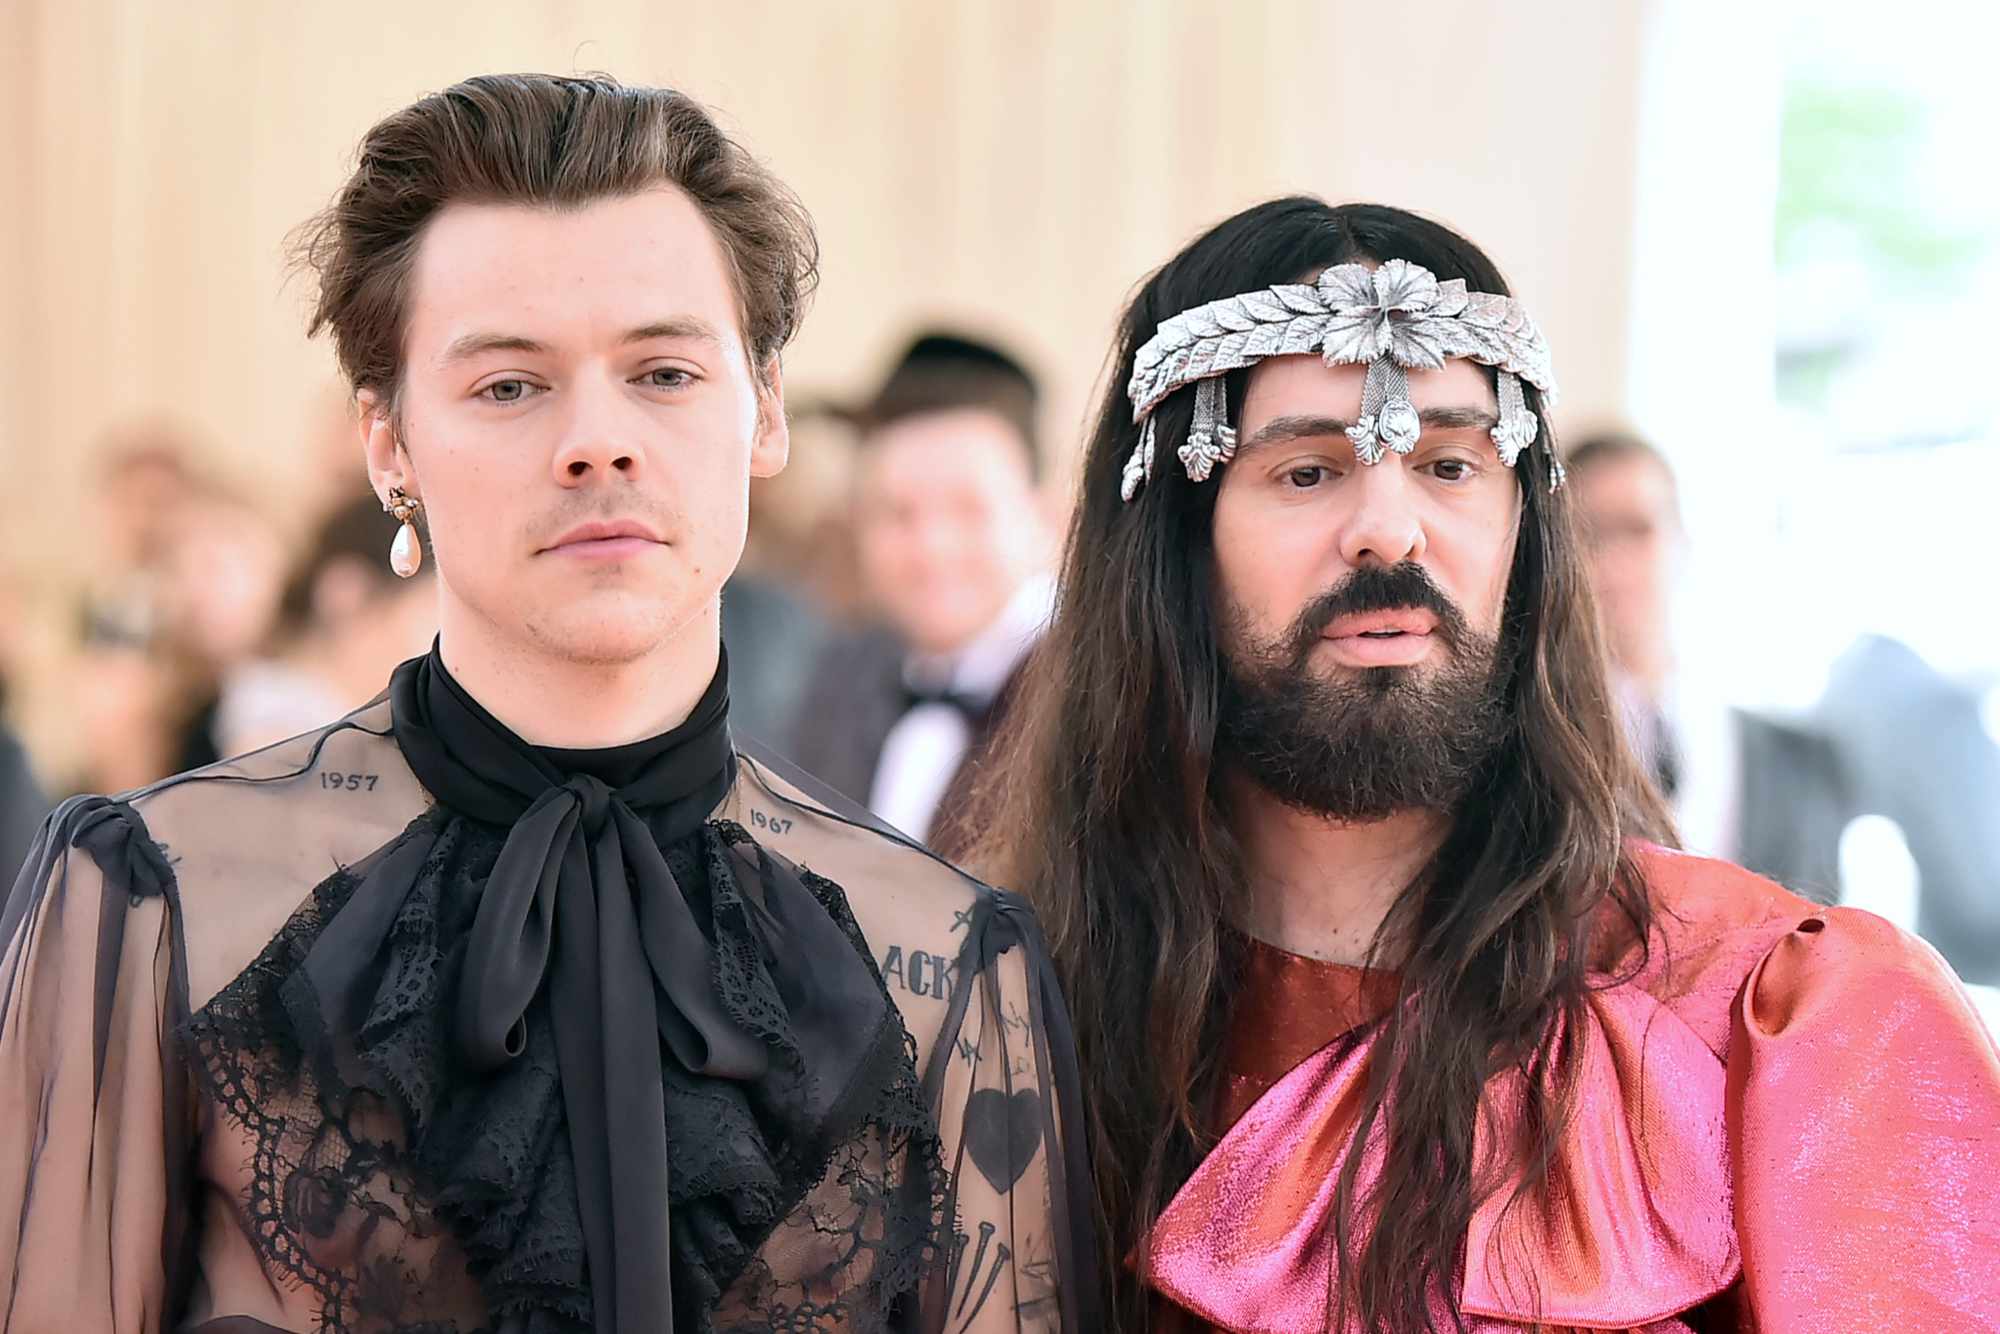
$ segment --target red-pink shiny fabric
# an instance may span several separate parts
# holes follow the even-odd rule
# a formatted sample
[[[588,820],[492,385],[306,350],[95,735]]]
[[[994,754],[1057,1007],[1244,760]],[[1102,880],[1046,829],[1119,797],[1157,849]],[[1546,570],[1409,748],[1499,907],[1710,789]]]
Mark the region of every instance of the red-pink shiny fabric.
[[[1508,1208],[1505,1188],[1477,1208],[1468,1236],[1459,1305],[1475,1331],[1565,1328],[1670,1334],[1695,1328],[1772,1331],[2000,1331],[2000,1057],[1943,962],[1926,946],[1862,912],[1821,909],[1735,868],[1646,847],[1640,861],[1662,911],[1650,960],[1630,981],[1613,965],[1586,1005],[1577,1114],[1559,1146],[1550,1190]],[[1324,1044],[1264,1091],[1236,1090],[1245,1111],[1163,1214],[1146,1249],[1152,1285],[1162,1294],[1218,1329],[1259,1334],[1318,1334],[1331,1329],[1333,1181],[1354,1132],[1372,1036]],[[1385,991],[1349,970],[1320,965],[1332,998],[1353,1009],[1357,995]],[[1487,1117],[1507,1116],[1519,1099],[1504,1077],[1489,1086]],[[1292,1005],[1301,1001],[1299,970],[1280,963],[1271,970]],[[1482,1119],[1474,1149],[1489,1152],[1501,1127]],[[1256,1066],[1256,1042],[1237,1042],[1231,1065]],[[1379,1168],[1379,1148],[1364,1155],[1362,1186]]]

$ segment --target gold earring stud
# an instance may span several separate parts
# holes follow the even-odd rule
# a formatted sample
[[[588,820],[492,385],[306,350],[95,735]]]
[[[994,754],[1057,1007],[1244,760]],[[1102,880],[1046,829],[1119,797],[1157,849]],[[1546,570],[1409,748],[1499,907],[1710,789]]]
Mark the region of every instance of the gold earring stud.
[[[419,572],[422,563],[423,549],[414,521],[422,508],[421,501],[408,495],[401,486],[391,488],[384,510],[400,522],[401,526],[392,544],[389,561],[392,571],[401,578],[411,578]]]

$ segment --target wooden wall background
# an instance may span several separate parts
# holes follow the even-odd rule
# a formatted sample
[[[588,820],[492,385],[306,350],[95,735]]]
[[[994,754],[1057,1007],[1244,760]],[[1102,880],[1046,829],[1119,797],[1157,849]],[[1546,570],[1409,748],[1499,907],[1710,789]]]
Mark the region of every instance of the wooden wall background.
[[[283,514],[301,506],[336,393],[330,351],[303,338],[304,290],[283,281],[283,237],[341,181],[357,138],[381,114],[467,74],[489,69],[606,70],[629,82],[671,82],[705,99],[800,192],[819,220],[826,257],[822,292],[787,371],[794,389],[846,389],[874,376],[912,320],[939,316],[1005,336],[1036,362],[1050,384],[1048,439],[1070,444],[1097,378],[1114,310],[1134,282],[1197,229],[1258,198],[1293,190],[1416,206],[1461,226],[1493,252],[1554,340],[1571,423],[1624,408],[1640,51],[1649,3],[1437,1],[1408,6],[1335,0],[870,0],[846,5],[753,0],[483,0],[479,4],[273,0],[0,0],[0,567],[52,593],[91,558],[75,517],[107,430],[159,418],[190,431],[212,467]]]

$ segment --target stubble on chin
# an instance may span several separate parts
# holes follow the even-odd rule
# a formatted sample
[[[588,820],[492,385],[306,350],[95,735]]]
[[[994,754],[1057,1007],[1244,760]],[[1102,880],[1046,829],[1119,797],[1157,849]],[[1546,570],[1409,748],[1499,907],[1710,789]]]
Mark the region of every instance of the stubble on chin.
[[[634,602],[620,598],[605,606],[592,606],[593,598],[575,605],[539,608],[520,619],[525,644],[541,656],[582,666],[606,668],[632,665],[656,654],[674,639],[678,621],[663,602]],[[694,620],[692,615],[678,619],[682,623]]]

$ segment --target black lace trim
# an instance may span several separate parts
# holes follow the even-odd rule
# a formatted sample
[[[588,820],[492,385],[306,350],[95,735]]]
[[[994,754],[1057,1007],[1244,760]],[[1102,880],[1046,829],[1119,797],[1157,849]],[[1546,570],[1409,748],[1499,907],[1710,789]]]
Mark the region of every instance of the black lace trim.
[[[491,1075],[460,1070],[447,1030],[470,919],[505,832],[438,811],[421,816],[384,850],[323,882],[251,965],[189,1020],[186,1032],[198,1078],[254,1146],[244,1220],[273,1275],[318,1295],[324,1334],[469,1334],[493,1328],[528,1334],[578,1334],[591,1328],[592,1303],[546,994],[529,1009],[522,1055]],[[898,1322],[938,1255],[944,1181],[937,1133],[916,1074],[916,1049],[893,1004],[844,1091],[811,1089],[765,926],[760,876],[795,873],[883,985],[842,889],[775,858],[738,825],[716,821],[663,851],[716,952],[714,988],[726,1011],[772,1053],[771,1075],[753,1086],[690,1076],[668,1056],[666,1101],[671,1162],[671,1245],[677,1328],[765,1334],[884,1329]],[[418,857],[422,865],[396,916],[366,1014],[321,1015],[299,969],[319,935],[347,904],[370,867],[399,853]],[[803,1105],[833,1097],[817,1138],[791,1132]]]

